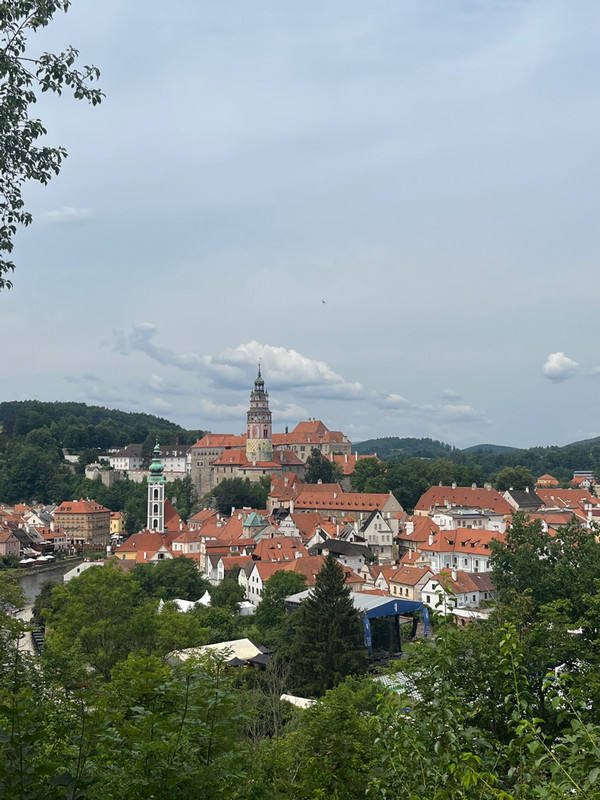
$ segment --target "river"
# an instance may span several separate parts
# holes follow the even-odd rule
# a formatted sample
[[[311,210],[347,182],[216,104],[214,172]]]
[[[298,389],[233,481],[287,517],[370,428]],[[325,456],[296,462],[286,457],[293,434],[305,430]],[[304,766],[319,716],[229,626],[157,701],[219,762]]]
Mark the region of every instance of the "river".
[[[18,583],[24,591],[27,597],[29,603],[33,603],[40,590],[43,583],[47,581],[53,581],[57,583],[62,583],[62,575],[79,562],[72,560],[59,563],[49,567],[43,567],[39,572],[35,572],[18,576]]]

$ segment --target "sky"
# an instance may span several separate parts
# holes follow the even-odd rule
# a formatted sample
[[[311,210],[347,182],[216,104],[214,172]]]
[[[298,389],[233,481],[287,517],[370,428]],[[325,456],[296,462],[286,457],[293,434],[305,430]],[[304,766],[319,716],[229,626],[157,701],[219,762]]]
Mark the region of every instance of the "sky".
[[[41,96],[34,110],[46,124],[48,145],[62,145],[70,152],[60,175],[44,187],[29,183],[24,195],[35,222],[15,237],[13,290],[0,292],[1,399],[69,400],[157,414],[194,429],[241,434],[259,358],[270,396],[275,431],[313,416],[356,441],[383,436],[433,437],[461,447],[485,442],[515,446],[556,445],[599,435],[600,351],[598,347],[600,166],[600,5],[594,0],[370,0],[207,2],[200,0],[74,0],[70,11],[30,38],[30,55],[77,46],[83,63],[99,66],[105,99],[97,108],[68,97]]]

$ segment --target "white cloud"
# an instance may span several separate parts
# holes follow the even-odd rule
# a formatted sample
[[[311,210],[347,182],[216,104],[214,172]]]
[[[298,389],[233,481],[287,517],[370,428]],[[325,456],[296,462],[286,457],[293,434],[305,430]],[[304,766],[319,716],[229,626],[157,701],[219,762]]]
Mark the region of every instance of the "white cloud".
[[[575,361],[566,356],[564,352],[557,352],[550,354],[542,368],[543,375],[554,382],[561,382],[573,376],[580,365]]]
[[[204,362],[217,382],[239,381],[242,376],[246,376],[257,368],[259,360],[263,363],[264,376],[269,386],[276,389],[285,388],[305,389],[326,391],[327,395],[339,397],[358,396],[364,392],[361,383],[347,381],[324,362],[307,357],[293,349],[251,341],[223,351],[215,356],[207,357]]]
[[[460,399],[462,395],[451,389],[447,388],[441,391],[441,396],[443,400],[452,401],[456,401]]]
[[[490,422],[484,414],[475,410],[472,406],[464,404],[444,404],[439,411],[439,415],[442,420],[450,422]]]
[[[198,406],[205,418],[212,420],[231,420],[239,422],[237,423],[245,422],[248,406],[241,404],[235,405],[219,404],[207,398],[198,398]]]
[[[166,401],[160,397],[155,397],[151,402],[151,406],[156,410],[161,412],[168,411],[172,410],[172,406]]]
[[[35,221],[43,225],[64,224],[77,224],[89,220],[93,218],[93,214],[89,208],[79,208],[64,206],[59,209],[52,210],[43,212],[35,217]]]

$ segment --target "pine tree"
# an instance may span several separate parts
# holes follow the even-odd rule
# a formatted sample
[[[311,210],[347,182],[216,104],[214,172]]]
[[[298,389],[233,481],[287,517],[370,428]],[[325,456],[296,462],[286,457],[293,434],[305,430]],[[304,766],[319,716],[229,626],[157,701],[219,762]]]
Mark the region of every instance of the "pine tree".
[[[291,651],[290,680],[293,691],[305,696],[319,696],[337,685],[348,675],[365,673],[367,664],[363,627],[359,615],[353,605],[349,589],[346,585],[343,569],[332,556],[328,555],[317,577],[314,589],[295,614],[292,623],[295,627],[295,635]]]

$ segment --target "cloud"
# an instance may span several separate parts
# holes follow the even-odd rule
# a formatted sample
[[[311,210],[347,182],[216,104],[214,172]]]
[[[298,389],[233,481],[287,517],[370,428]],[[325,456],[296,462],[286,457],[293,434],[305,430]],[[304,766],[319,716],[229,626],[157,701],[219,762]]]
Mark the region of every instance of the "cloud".
[[[151,405],[156,411],[162,412],[172,410],[172,406],[166,401],[160,397],[156,397],[151,401]]]
[[[451,389],[447,388],[441,391],[441,399],[449,401],[456,401],[460,399],[462,395]]]
[[[272,410],[274,421],[286,421],[291,420],[296,422],[299,420],[309,418],[309,411],[305,408],[295,403],[289,403],[280,408],[278,403],[274,402],[270,403]]]
[[[404,411],[412,405],[408,399],[401,395],[396,393],[391,393],[379,399],[377,404],[380,408],[392,411],[395,410],[402,410]]]
[[[91,210],[87,208],[79,208],[64,206],[58,209],[43,212],[35,217],[35,221],[43,225],[66,224],[78,224],[94,218]]]
[[[142,388],[149,391],[178,396],[190,396],[194,394],[193,392],[182,389],[175,384],[168,381],[161,376],[152,373]]]
[[[128,332],[114,331],[114,339],[113,350],[123,355],[129,355],[133,352],[143,352],[149,357],[166,366],[174,366],[187,371],[196,371],[202,367],[202,359],[198,354],[176,353],[168,348],[158,346],[151,341],[159,333],[155,325],[149,322],[142,322]]]
[[[91,383],[98,383],[102,380],[98,376],[92,373],[85,373],[84,375],[78,376],[69,375],[63,376],[64,380],[70,383],[86,382]]]
[[[566,356],[564,352],[557,352],[550,354],[542,368],[543,375],[554,382],[560,382],[572,377],[580,365],[575,361]]]
[[[482,422],[489,423],[490,421],[485,415],[477,411],[469,405],[461,404],[445,404],[439,409],[438,414],[443,421],[452,422]]]
[[[239,423],[243,420],[245,421],[248,408],[247,404],[230,405],[217,403],[207,398],[198,398],[198,407],[205,418],[212,420],[233,420]]]
[[[365,396],[363,386],[357,382],[350,382],[337,373],[326,363],[303,355],[296,350],[252,341],[228,348],[215,355],[201,355],[197,353],[178,353],[168,348],[155,344],[154,339],[158,333],[156,326],[148,321],[137,325],[128,332],[115,331],[112,349],[123,355],[129,355],[134,352],[141,352],[163,365],[208,375],[215,385],[239,389],[248,389],[255,375],[259,360],[263,363],[263,371],[268,390],[294,389],[309,394],[316,398],[345,399]]]
[[[239,380],[246,377],[256,369],[259,359],[263,363],[265,379],[269,388],[310,390],[314,397],[314,389],[326,392],[326,396],[341,399],[350,396],[356,397],[364,394],[363,386],[357,382],[350,382],[337,373],[325,362],[309,358],[293,349],[251,341],[223,351],[215,356],[207,357],[204,362],[215,380],[226,383],[232,381],[239,385]]]

